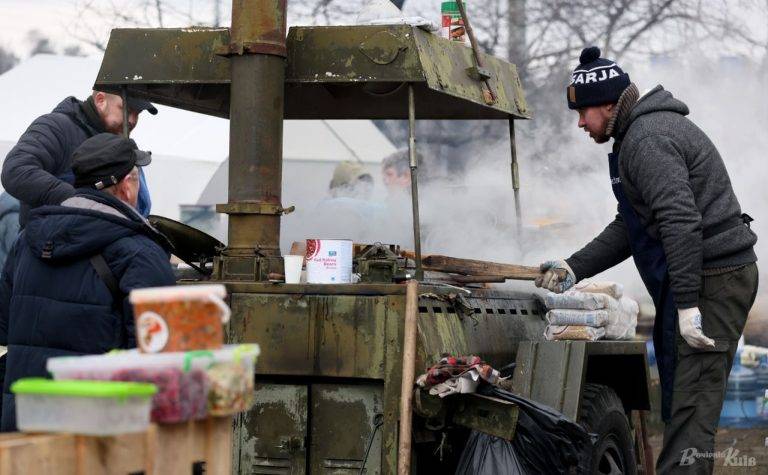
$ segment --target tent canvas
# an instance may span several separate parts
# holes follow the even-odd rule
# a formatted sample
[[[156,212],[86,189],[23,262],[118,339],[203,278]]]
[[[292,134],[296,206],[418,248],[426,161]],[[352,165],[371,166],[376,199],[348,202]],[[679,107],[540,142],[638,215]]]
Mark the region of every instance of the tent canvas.
[[[153,212],[174,219],[179,219],[179,205],[197,203],[204,189],[228,154],[229,142],[229,124],[227,120],[158,105],[159,115],[142,114],[139,123],[132,136],[141,148],[152,151],[154,160],[146,172],[153,201]],[[0,143],[13,144],[35,118],[50,111],[65,97],[72,95],[82,99],[88,95],[98,72],[101,61],[101,57],[75,57],[40,54],[32,57],[0,76]],[[344,160],[358,160],[375,170],[383,157],[395,151],[394,146],[369,120],[348,121],[286,121],[284,135],[285,178],[292,183],[303,182],[305,187],[319,190],[326,188],[335,164]],[[0,150],[4,159],[10,146]]]

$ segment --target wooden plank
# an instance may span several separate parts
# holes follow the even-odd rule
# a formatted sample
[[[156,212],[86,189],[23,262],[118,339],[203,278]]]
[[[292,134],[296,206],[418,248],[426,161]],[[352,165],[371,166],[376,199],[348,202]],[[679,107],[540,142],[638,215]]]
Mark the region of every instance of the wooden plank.
[[[154,473],[158,475],[187,475],[191,472],[194,459],[193,444],[193,422],[173,424],[165,424],[158,426],[156,444],[156,464]]]
[[[76,446],[74,436],[63,434],[55,434],[53,435],[30,435],[3,440],[0,446],[0,475],[12,475],[16,474],[35,475],[45,475],[54,473],[62,475],[77,475]]]
[[[117,436],[99,437],[77,436],[76,440],[78,463],[78,473],[89,474],[122,475],[140,472],[151,473],[152,465],[150,458],[149,442],[150,436],[147,431],[142,433],[125,434]]]
[[[232,473],[232,464],[233,458],[232,454],[233,440],[233,422],[232,417],[216,417],[203,421],[205,428],[205,445],[204,452],[206,463],[206,473],[213,474],[228,474]]]
[[[437,271],[467,275],[484,276],[494,276],[517,280],[534,280],[541,275],[538,267],[534,267],[511,264],[507,264],[476,260],[464,259],[438,255],[431,255],[422,258],[422,263],[424,270]]]
[[[193,462],[206,462],[207,473],[218,474],[230,474],[232,469],[232,417],[213,417],[205,420],[169,425],[153,425],[145,432],[102,437],[80,436],[69,434],[33,434],[13,433],[0,435],[0,475],[13,475],[17,474],[42,475],[53,473],[64,475],[120,475],[142,472],[148,475],[189,475]]]

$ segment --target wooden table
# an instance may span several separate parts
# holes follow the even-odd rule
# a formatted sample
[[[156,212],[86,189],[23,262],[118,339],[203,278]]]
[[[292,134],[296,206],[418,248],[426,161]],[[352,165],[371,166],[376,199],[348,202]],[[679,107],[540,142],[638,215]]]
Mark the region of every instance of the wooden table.
[[[207,475],[230,475],[232,465],[232,417],[213,417],[204,420],[178,424],[151,425],[146,432],[100,437],[45,433],[39,434],[9,433],[0,435],[0,475],[33,475],[42,474],[78,475],[105,474],[124,475],[142,473],[149,475],[191,475],[193,463],[204,462]]]

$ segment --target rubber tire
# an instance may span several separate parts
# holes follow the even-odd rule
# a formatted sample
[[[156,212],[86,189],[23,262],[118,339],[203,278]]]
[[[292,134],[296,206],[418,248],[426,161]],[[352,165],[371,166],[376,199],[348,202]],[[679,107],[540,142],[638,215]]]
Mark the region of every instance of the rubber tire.
[[[585,473],[592,474],[611,474],[622,473],[628,475],[636,475],[637,471],[634,443],[631,429],[620,398],[613,389],[605,385],[593,384],[586,384],[582,392],[581,410],[579,421],[589,432],[598,435],[597,440],[594,445],[585,447],[584,460],[588,465]]]

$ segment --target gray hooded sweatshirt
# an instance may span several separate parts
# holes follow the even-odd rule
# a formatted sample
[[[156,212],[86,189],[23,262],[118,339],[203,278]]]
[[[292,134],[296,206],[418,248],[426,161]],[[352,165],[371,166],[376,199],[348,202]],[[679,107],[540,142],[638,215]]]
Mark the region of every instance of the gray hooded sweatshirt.
[[[658,85],[637,102],[624,123],[617,124],[614,151],[618,155],[619,171],[625,195],[648,233],[661,241],[666,256],[672,291],[678,308],[697,307],[703,272],[709,270],[715,272],[756,262],[757,258],[753,248],[758,236],[741,220],[742,211],[735,195],[724,163],[715,146],[701,129],[685,117],[689,112],[688,107]],[[618,215],[601,234],[567,260],[579,280],[590,277],[616,265],[631,255],[629,239],[622,217]]]

